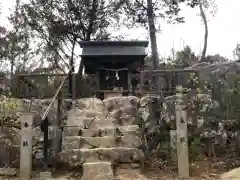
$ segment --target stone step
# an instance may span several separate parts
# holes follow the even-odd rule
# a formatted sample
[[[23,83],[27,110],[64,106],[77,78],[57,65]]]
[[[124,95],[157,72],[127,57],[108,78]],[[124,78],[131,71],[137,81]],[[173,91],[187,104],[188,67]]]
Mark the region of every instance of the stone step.
[[[93,162],[91,163],[84,163],[83,166],[83,174],[81,178],[81,180],[114,180],[113,170],[112,167],[112,163],[108,162]]]
[[[75,136],[92,137],[96,137],[109,136],[113,136],[117,134],[125,135],[128,134],[134,134],[139,136],[139,127],[136,125],[131,125],[127,126],[119,126],[101,127],[94,129],[83,129],[83,128],[79,126],[64,127],[63,132],[63,136]]]
[[[67,122],[67,124],[68,125],[64,126],[63,130],[65,137],[66,135],[71,136],[76,136],[81,135],[81,130],[84,129],[94,129],[92,130],[98,129],[102,127],[114,127],[114,126],[113,122],[105,119],[103,120],[92,118],[75,118],[77,119],[76,122]],[[83,125],[78,125],[78,124],[82,124]]]
[[[85,149],[72,149],[64,150],[57,155],[57,161],[59,161],[59,163],[63,163],[72,168],[75,167],[80,167],[85,163],[97,162],[102,161],[102,162],[121,163],[137,163],[142,164],[143,162],[143,152],[136,148],[134,148],[114,147],[116,148],[105,148]]]
[[[107,119],[100,119],[88,118],[84,118],[84,129],[95,129],[101,127],[113,127],[114,125],[112,121]]]
[[[83,129],[81,133],[81,136],[86,137],[94,137],[111,136],[120,135],[125,136],[123,135],[133,134],[137,136],[139,136],[139,129],[138,125],[130,125],[128,126],[118,126],[108,127],[104,127],[97,129]]]
[[[140,147],[141,144],[141,140],[138,136],[129,134],[129,135],[122,136],[118,136],[114,137],[115,136],[92,137],[71,136],[67,136],[63,138],[62,148],[63,150],[72,149],[86,148],[90,149],[97,148],[101,148],[120,147],[134,147],[136,148]]]

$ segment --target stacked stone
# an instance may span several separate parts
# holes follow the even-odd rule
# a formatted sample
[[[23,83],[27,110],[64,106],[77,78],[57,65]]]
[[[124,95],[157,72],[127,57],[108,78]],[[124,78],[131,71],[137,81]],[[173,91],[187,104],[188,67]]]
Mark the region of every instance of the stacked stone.
[[[139,148],[141,141],[139,134],[139,129],[137,125],[133,125],[136,116],[139,100],[137,97],[129,96],[127,97],[112,97],[104,100],[104,101],[94,98],[87,98],[78,100],[76,104],[76,111],[71,110],[63,135],[63,144],[62,151],[59,155],[59,160],[71,167],[83,167],[83,172],[82,179],[85,180],[91,179],[92,180],[113,180],[113,165],[126,164],[140,164],[142,159],[142,154]]]

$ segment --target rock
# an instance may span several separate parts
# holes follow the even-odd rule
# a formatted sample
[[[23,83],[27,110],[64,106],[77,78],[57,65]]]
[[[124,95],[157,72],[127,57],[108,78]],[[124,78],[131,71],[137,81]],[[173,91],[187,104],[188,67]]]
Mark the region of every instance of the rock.
[[[228,172],[221,175],[220,178],[222,180],[239,180],[240,178],[240,168],[235,168],[237,169],[234,169]]]
[[[0,168],[0,176],[15,176],[17,174],[17,170],[14,168]]]
[[[92,118],[101,120],[106,118],[106,116],[104,112],[100,112],[95,110],[90,109],[86,109],[84,110],[76,110],[76,117],[81,119],[84,118]]]
[[[152,101],[158,100],[162,97],[155,95],[150,95],[152,96],[148,95],[145,95],[147,96],[143,96],[140,100],[140,107],[148,107],[151,100]]]
[[[137,108],[139,103],[139,98],[134,96],[121,96],[119,97],[111,97],[103,100],[103,104],[104,103],[107,110],[109,111],[113,111],[122,107],[130,106],[133,107]]]
[[[116,109],[108,113],[110,114],[107,115],[107,119],[109,119],[113,121],[114,121],[115,124],[118,124],[123,126],[128,125],[132,125],[134,121],[137,114],[137,108],[132,106],[124,106],[117,109]]]
[[[117,133],[118,133],[124,136],[125,135],[131,134],[132,135],[139,135],[139,127],[136,125],[130,125],[128,126],[119,126],[105,127],[101,127],[98,129],[82,129],[81,134],[81,136],[86,137],[94,137],[99,136],[97,137],[108,136],[113,136]]]
[[[62,143],[62,148],[63,150],[70,149],[78,149],[80,148],[80,144],[81,138],[80,136],[66,136],[68,137],[64,137]]]
[[[112,121],[109,119],[99,119],[89,118],[85,118],[84,121],[84,128],[87,129],[98,129],[102,127],[113,127],[114,125],[113,126],[113,121]]]
[[[42,180],[51,179],[52,175],[52,173],[48,171],[43,171],[45,172],[40,172],[39,175],[39,179]]]
[[[83,166],[83,174],[81,179],[84,180],[114,180],[112,166],[112,164],[108,162],[95,162],[91,163],[84,163]]]
[[[105,107],[103,102],[99,99],[95,98],[81,98],[83,99],[79,99],[76,101],[76,105],[77,109],[81,110],[85,110],[88,109],[93,110],[99,112],[103,112],[105,111]]]
[[[126,136],[112,137],[107,136],[101,137],[88,137],[72,136],[68,136],[63,138],[63,148],[64,150],[71,149],[75,149],[86,148],[90,149],[97,148],[102,148],[121,147],[130,147],[128,148],[135,147],[140,147],[141,143],[141,139],[137,136],[131,135],[124,135]]]
[[[140,169],[141,168],[141,164],[137,163],[128,163],[126,164],[120,164],[119,163],[118,168],[125,169]]]
[[[114,148],[105,148],[85,149],[73,149],[65,150],[59,153],[58,156],[57,160],[61,163],[63,163],[67,165],[72,168],[75,167],[79,167],[85,162],[97,162],[101,161],[115,163],[142,163],[143,159],[143,154],[139,149],[133,148],[116,147]]]

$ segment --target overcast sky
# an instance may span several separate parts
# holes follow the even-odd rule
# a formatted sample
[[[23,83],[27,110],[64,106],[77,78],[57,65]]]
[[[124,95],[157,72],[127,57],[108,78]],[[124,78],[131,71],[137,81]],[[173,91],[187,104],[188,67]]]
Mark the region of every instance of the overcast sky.
[[[207,52],[209,54],[215,54],[219,53],[221,55],[233,59],[233,50],[238,42],[240,42],[240,24],[238,24],[240,17],[240,0],[216,0],[216,4],[218,8],[217,12],[215,17],[209,16],[207,17],[209,21],[209,44]],[[168,24],[161,22],[161,28],[162,32],[158,34],[157,38],[158,42],[158,46],[160,55],[164,57],[171,53],[171,48],[175,48],[177,50],[182,49],[185,45],[189,45],[197,55],[201,52],[201,50],[203,43],[204,27],[198,14],[198,8],[194,9],[183,7],[182,14],[186,19],[186,23],[173,25]],[[0,0],[2,8],[3,13],[0,19],[0,23],[9,26],[6,16],[9,14],[9,10],[14,4],[16,0]],[[131,34],[132,38],[137,38],[143,41],[147,36],[146,32],[139,30],[135,30]],[[26,1],[28,0],[21,0]]]

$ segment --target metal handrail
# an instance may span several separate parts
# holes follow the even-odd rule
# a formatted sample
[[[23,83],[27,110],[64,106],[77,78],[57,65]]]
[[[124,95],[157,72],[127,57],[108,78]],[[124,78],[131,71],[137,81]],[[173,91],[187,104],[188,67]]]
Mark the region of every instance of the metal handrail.
[[[69,70],[69,71],[62,82],[61,83],[58,88],[48,107],[44,113],[41,119],[42,121],[45,120],[45,119],[52,108],[55,101],[58,96],[59,93],[67,79],[70,74],[71,74],[72,70]]]

